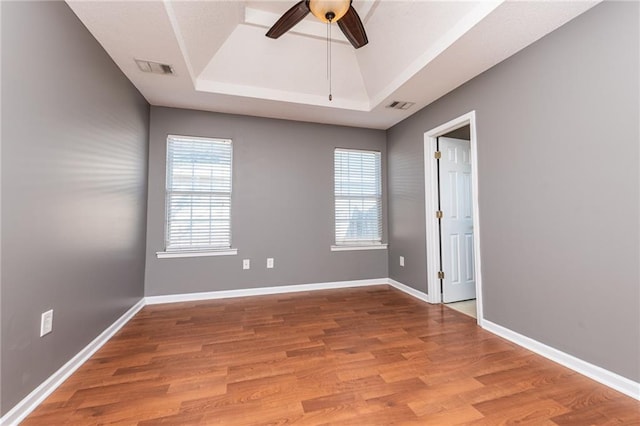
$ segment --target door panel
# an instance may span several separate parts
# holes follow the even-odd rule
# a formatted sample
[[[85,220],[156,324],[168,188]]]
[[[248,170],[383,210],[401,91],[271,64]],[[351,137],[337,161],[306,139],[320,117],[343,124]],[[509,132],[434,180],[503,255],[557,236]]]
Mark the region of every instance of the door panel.
[[[459,271],[460,273],[460,266],[459,264],[460,260],[459,251],[460,253],[459,235],[455,234],[451,234],[449,237],[450,241],[450,251],[449,255],[450,261],[450,267],[447,269],[451,271],[450,283],[455,284],[460,283]]]
[[[445,275],[443,282],[443,302],[447,303],[475,298],[475,277],[473,259],[473,228],[471,178],[470,145],[469,141],[439,137],[439,149],[443,154],[440,160],[439,168],[440,172],[440,200],[443,216],[441,220],[442,264]]]
[[[466,277],[466,281],[473,281],[475,284],[474,268],[473,261],[474,263],[473,246],[474,248],[473,234],[468,232],[465,236],[466,239],[465,244],[465,269],[467,274]]]

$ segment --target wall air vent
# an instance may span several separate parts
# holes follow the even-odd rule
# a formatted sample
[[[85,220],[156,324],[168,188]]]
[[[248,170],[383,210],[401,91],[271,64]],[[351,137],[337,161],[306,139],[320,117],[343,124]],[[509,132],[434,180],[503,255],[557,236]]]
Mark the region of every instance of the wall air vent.
[[[414,102],[400,101],[394,101],[385,107],[387,108],[403,110],[407,110],[415,104]]]
[[[171,65],[150,61],[138,59],[134,59],[139,69],[144,72],[160,74],[167,75],[173,75],[174,71]]]

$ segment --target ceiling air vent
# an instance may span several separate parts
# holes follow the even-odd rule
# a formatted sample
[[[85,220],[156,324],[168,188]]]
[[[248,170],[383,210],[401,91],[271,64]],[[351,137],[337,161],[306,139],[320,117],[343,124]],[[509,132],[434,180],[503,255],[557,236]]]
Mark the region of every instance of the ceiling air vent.
[[[171,65],[150,61],[138,59],[134,59],[139,69],[144,72],[160,74],[169,75],[173,75],[174,71]]]
[[[387,108],[403,110],[407,110],[415,104],[414,102],[400,101],[394,101],[385,107]]]

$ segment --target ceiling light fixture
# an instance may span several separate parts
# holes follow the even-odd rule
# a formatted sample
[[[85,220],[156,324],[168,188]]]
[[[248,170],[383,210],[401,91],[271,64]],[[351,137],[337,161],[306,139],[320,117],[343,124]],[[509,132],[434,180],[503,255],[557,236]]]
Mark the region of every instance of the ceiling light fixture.
[[[352,0],[301,0],[284,13],[265,35],[274,39],[278,38],[289,30],[311,13],[318,19],[327,24],[327,78],[329,82],[329,101],[332,101],[331,84],[331,24],[336,22],[350,43],[357,49],[367,44],[368,40],[362,23],[357,13],[352,5]]]
[[[300,0],[295,5],[285,12],[269,30],[265,36],[276,39],[290,30],[307,16],[311,12],[318,20],[328,23],[337,23],[347,39],[356,49],[363,47],[369,42],[362,22],[358,14],[351,4],[353,0]]]
[[[348,12],[351,4],[351,0],[309,0],[308,6],[312,14],[321,21],[327,23],[338,21]]]

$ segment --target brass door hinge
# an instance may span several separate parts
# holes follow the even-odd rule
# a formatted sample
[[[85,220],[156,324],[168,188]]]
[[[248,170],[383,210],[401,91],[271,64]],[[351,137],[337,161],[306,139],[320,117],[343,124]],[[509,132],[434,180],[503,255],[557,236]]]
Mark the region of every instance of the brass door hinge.
[[[434,154],[434,158],[436,159],[440,159],[441,157],[441,152],[439,151],[435,151]]]
[[[441,210],[437,210],[439,211],[436,211],[436,218],[438,219],[442,219],[443,217],[443,212]]]
[[[438,271],[438,279],[445,279],[445,275],[443,271]]]

